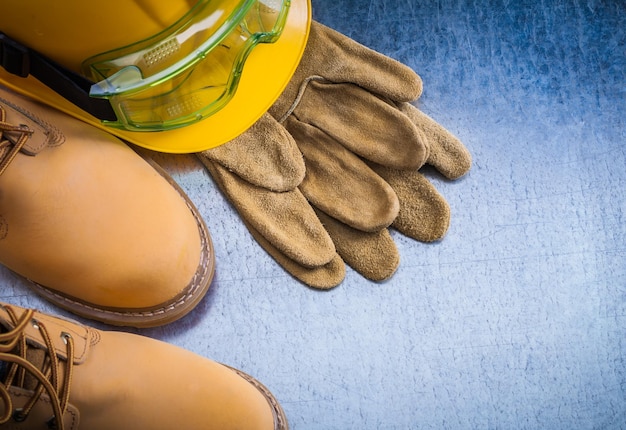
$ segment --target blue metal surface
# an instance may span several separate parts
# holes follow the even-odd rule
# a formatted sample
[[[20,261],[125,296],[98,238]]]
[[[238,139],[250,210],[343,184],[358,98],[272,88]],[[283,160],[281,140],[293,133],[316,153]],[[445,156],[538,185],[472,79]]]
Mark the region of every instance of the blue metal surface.
[[[342,286],[326,293],[308,289],[291,278],[255,243],[234,212],[192,156],[162,156],[158,157],[202,211],[215,241],[219,272],[207,298],[185,319],[165,327],[138,332],[176,344],[247,371],[268,385],[281,401],[294,429],[626,429],[626,119],[626,4],[622,1],[526,1],[446,0],[419,2],[412,0],[313,0],[314,19],[409,65],[423,77],[425,89],[419,107],[461,138],[475,158],[470,174],[452,183],[429,171],[429,177],[451,205],[452,219],[448,235],[439,243],[424,245],[394,233],[403,260],[397,274],[385,284],[370,283],[350,270]],[[21,279],[2,269],[0,300],[62,313],[31,294]]]

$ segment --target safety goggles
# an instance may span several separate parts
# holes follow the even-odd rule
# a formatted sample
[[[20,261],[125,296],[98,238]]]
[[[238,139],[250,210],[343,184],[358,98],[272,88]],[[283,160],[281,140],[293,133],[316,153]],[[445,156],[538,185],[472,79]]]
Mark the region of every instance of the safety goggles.
[[[89,97],[108,100],[115,114],[116,120],[105,122],[109,125],[135,131],[152,131],[173,129],[197,122],[221,109],[234,95],[245,61],[252,49],[260,43],[271,43],[277,40],[283,29],[291,0],[235,0],[218,2],[209,0],[199,2],[192,10],[176,23],[162,32],[143,41],[91,57],[83,62],[83,74],[94,82],[89,91]]]

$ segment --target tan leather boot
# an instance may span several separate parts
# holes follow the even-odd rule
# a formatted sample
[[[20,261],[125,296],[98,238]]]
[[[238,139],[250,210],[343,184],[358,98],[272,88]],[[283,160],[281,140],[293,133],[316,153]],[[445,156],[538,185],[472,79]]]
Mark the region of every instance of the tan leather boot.
[[[151,165],[120,140],[94,127],[0,87],[0,263],[30,280],[34,291],[60,306],[82,316],[112,324],[143,327],[165,324],[181,317],[191,310],[205,294],[213,277],[214,259],[211,241],[205,225],[193,204],[169,176],[155,165]]]
[[[0,424],[1,428],[30,430],[52,428],[70,430],[171,430],[287,429],[287,420],[277,400],[261,383],[240,371],[220,364],[180,348],[149,338],[128,333],[99,331],[77,323],[9,305],[0,305],[0,362],[5,362],[0,387]]]

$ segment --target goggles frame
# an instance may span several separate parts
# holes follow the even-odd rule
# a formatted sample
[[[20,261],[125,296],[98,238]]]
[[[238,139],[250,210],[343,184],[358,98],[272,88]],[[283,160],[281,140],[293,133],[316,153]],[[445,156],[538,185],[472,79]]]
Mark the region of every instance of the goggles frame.
[[[283,30],[291,0],[241,0],[230,12],[212,6],[211,0],[202,0],[178,21],[160,33],[145,40],[91,57],[83,62],[83,74],[98,82],[90,87],[90,97],[108,99],[115,113],[116,121],[108,121],[107,125],[138,131],[164,130],[181,127],[198,121],[220,110],[234,95],[246,60],[252,49],[260,43],[271,43],[277,40]],[[198,47],[192,42],[196,39],[203,40]]]
[[[84,63],[84,72],[91,67],[92,72],[87,77],[66,68],[0,32],[0,65],[7,71],[20,77],[33,76],[78,107],[102,121],[107,126],[134,131],[158,131],[179,128],[199,121],[215,113],[225,106],[235,93],[246,59],[255,46],[261,43],[272,43],[278,40],[286,22],[291,0],[241,0],[233,12],[215,32],[216,36],[206,40],[188,55],[164,69],[163,73],[150,75],[146,80],[137,66],[128,65],[130,73],[125,72],[113,78],[114,73],[94,84],[102,70],[97,68],[97,64],[103,64],[115,54],[140,50],[169,36],[189,26],[205,9],[211,0],[201,0],[177,22],[160,33],[145,40],[89,58]],[[230,38],[244,41],[237,46],[238,52],[233,56],[227,81],[222,85],[224,89],[209,102],[187,100],[188,106],[180,102],[180,96],[185,97],[185,93],[177,94],[189,80],[189,75],[202,63],[210,70],[210,61],[216,48],[225,47],[224,43]],[[169,110],[167,118],[156,116],[159,98],[161,102],[179,99],[174,105],[179,109]],[[251,26],[252,18],[261,17],[263,12],[269,12],[273,25],[269,29]],[[132,111],[128,110],[128,103],[134,101],[144,102],[144,110]],[[173,86],[158,94],[158,87],[173,82]],[[147,113],[149,117],[137,117],[137,113]],[[266,4],[277,5],[279,10]]]

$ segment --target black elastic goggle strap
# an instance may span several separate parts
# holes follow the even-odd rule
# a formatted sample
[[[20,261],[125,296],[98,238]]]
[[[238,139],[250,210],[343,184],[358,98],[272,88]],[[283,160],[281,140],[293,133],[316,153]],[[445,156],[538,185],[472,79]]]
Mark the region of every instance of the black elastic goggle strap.
[[[0,66],[10,73],[23,78],[31,75],[75,105],[90,114],[102,120],[115,121],[117,118],[113,109],[107,99],[97,99],[89,96],[89,90],[93,83],[79,74],[65,68],[35,51],[23,45],[0,32]]]

